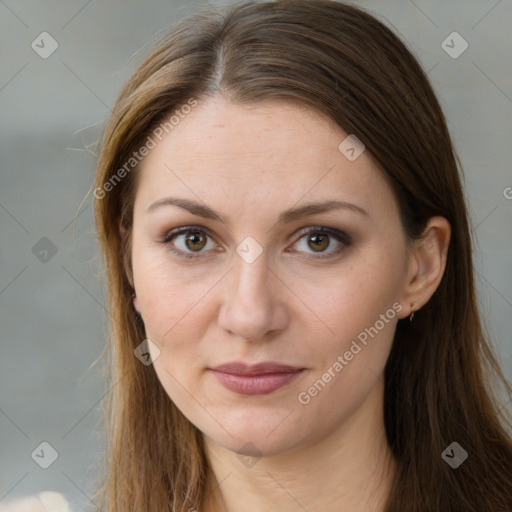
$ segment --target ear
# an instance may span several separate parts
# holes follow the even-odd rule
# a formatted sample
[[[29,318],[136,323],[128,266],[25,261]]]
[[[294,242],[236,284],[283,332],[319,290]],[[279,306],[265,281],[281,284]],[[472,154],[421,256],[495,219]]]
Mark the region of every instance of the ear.
[[[451,225],[445,217],[435,216],[430,218],[421,238],[414,241],[409,253],[408,268],[401,301],[404,306],[400,319],[410,315],[413,311],[417,311],[427,303],[438,287],[444,274],[451,235]]]

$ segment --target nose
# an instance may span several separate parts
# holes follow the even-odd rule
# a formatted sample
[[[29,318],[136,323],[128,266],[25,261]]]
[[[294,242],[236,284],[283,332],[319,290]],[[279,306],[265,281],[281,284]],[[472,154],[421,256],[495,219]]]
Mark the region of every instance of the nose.
[[[286,287],[269,266],[264,252],[254,261],[250,263],[237,256],[235,258],[234,266],[223,281],[221,309],[219,315],[219,325],[231,334],[249,342],[259,342],[275,337],[276,333],[285,329],[289,316],[285,303],[286,293]]]

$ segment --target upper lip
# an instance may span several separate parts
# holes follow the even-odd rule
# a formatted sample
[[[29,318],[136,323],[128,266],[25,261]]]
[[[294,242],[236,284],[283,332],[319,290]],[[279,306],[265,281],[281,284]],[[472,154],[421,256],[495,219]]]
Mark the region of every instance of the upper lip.
[[[287,365],[275,362],[266,362],[253,365],[249,365],[241,362],[233,362],[220,365],[212,369],[216,371],[227,373],[243,375],[257,375],[271,373],[286,373],[301,371],[303,368]]]

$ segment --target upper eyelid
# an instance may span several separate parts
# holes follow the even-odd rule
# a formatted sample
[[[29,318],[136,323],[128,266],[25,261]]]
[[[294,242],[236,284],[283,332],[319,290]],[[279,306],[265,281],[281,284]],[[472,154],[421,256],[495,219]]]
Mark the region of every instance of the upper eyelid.
[[[167,231],[164,233],[163,238],[170,236],[174,236],[185,233],[189,231],[199,231],[203,232],[207,234],[213,238],[215,238],[210,229],[204,226],[196,225],[185,225],[183,226],[177,227]],[[348,234],[342,229],[325,226],[317,225],[310,225],[295,230],[294,235],[302,234],[302,235],[306,234],[311,231],[332,231],[339,232],[340,235],[345,233],[348,238]]]

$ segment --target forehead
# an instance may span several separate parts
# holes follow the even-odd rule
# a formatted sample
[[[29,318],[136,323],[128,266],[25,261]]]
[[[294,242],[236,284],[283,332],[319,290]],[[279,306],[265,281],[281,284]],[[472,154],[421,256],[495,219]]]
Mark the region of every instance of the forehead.
[[[308,202],[326,196],[365,202],[369,208],[388,207],[385,202],[393,201],[390,190],[380,171],[365,150],[356,159],[349,159],[344,151],[353,141],[345,131],[327,116],[313,109],[287,101],[272,100],[250,104],[236,104],[219,95],[201,100],[166,133],[141,163],[139,185],[137,194],[139,202],[154,201],[168,192],[171,196],[180,191],[189,198],[196,196],[206,199],[220,193],[223,199],[246,204],[251,197],[256,203],[271,206],[273,200],[290,205],[302,200]],[[355,146],[356,152],[362,148]]]

